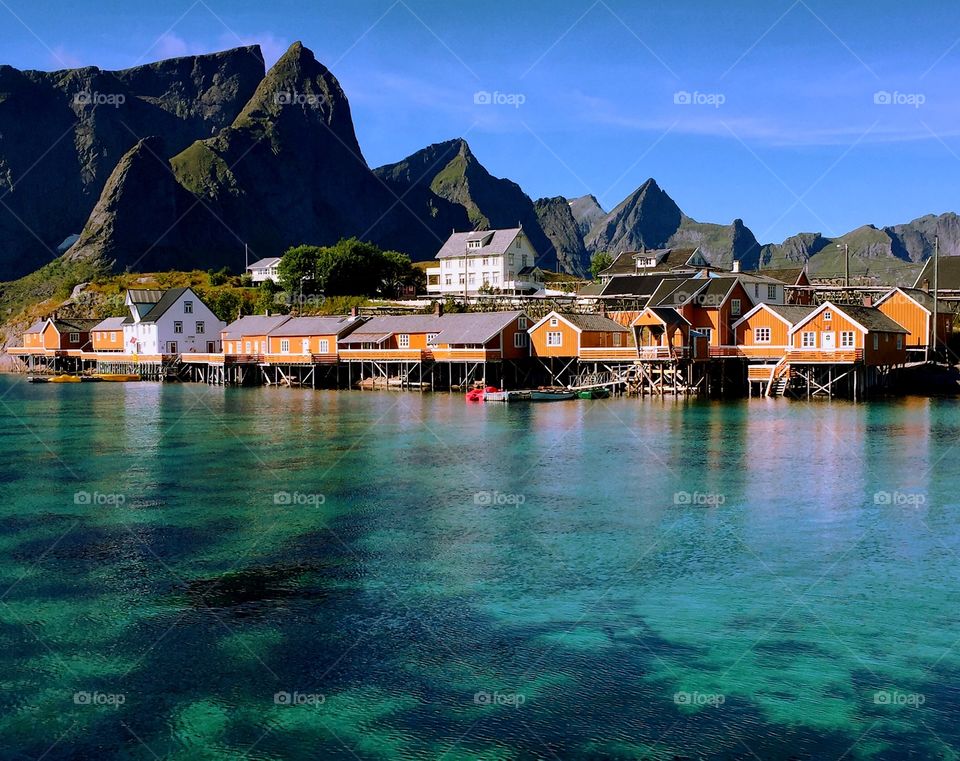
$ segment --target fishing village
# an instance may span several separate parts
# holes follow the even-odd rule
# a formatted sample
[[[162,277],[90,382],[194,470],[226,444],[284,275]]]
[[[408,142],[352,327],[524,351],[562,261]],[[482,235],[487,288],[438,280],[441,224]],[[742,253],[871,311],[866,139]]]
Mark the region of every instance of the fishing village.
[[[625,251],[574,295],[548,291],[528,238],[521,228],[453,233],[426,272],[427,293],[372,310],[353,309],[344,315],[251,314],[225,324],[191,288],[128,289],[125,300],[128,315],[97,320],[49,316],[24,331],[21,345],[7,348],[20,370],[38,382],[183,381],[219,385],[459,391],[476,401],[543,401],[605,397],[611,394],[830,397],[858,398],[899,387],[911,371],[945,364],[954,331],[955,306],[960,298],[960,271],[954,258],[929,260],[912,287],[831,285],[812,283],[804,268],[752,271],[714,267],[698,248]],[[254,282],[276,279],[279,257],[248,266]],[[450,304],[470,311],[444,312]]]

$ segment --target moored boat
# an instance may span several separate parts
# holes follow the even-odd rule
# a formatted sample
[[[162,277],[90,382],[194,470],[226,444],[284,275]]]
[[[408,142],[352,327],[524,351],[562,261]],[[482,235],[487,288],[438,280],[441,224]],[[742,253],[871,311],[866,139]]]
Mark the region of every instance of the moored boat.
[[[54,383],[80,383],[82,380],[80,376],[61,374],[63,375],[52,376],[47,379],[47,382]]]
[[[140,376],[135,374],[123,374],[101,373],[97,373],[92,376],[92,378],[105,382],[132,382],[141,380]]]
[[[599,388],[588,389],[584,389],[578,392],[579,398],[588,400],[599,399],[605,399],[610,397],[610,392],[607,388]]]
[[[561,388],[548,388],[544,387],[531,392],[531,401],[557,401],[568,400],[576,398],[576,392]]]

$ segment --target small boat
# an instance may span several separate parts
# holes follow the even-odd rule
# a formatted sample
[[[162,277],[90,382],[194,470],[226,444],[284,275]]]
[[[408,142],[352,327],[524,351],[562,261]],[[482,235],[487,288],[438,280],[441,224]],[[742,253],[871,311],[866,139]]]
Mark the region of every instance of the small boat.
[[[577,395],[576,392],[561,388],[547,388],[543,387],[531,392],[531,401],[557,401],[574,399]]]
[[[488,402],[506,402],[510,401],[511,392],[500,390],[495,391],[485,391],[483,395],[483,401]]]
[[[466,393],[466,400],[469,402],[482,402],[486,400],[487,394],[503,394],[503,390],[492,386],[488,386],[484,388],[474,388]]]
[[[90,377],[105,382],[128,382],[141,381],[141,376],[134,374],[122,374],[102,373],[98,373]]]
[[[599,399],[605,399],[610,397],[610,391],[605,388],[594,388],[592,389],[587,389],[581,390],[578,394],[579,398],[588,400]]]
[[[61,375],[53,376],[48,379],[48,382],[53,383],[80,383],[82,380],[80,376],[63,374]]]

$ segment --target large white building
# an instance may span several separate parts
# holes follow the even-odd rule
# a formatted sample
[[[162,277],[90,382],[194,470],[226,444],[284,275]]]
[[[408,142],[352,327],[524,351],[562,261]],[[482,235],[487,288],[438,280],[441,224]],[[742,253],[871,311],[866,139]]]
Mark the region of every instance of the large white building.
[[[158,290],[128,290],[125,302],[131,313],[130,322],[125,321],[123,327],[125,350],[131,353],[149,355],[171,355],[195,352],[215,353],[221,351],[220,334],[225,326],[190,288],[175,288],[164,291]]]
[[[452,233],[438,253],[439,266],[427,269],[427,293],[447,295],[476,295],[482,289],[505,293],[535,293],[544,289],[543,272],[535,265],[538,255],[522,228],[509,229]]]
[[[279,282],[278,268],[281,258],[279,257],[267,257],[259,260],[248,266],[245,270],[251,275],[252,283],[259,284],[267,280],[275,282]]]

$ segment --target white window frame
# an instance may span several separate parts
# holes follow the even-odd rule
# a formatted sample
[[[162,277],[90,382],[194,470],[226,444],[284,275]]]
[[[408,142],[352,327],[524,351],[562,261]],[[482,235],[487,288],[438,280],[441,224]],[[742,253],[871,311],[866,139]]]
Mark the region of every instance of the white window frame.
[[[616,331],[613,335],[612,345],[615,347],[620,347],[622,344],[622,334]]]
[[[777,300],[777,287],[775,284],[771,285],[768,284],[767,289],[767,299]]]
[[[731,299],[731,313],[733,316],[737,316],[741,315],[742,303],[741,299]]]
[[[193,301],[188,300],[183,302],[183,310],[184,314],[193,314]]]
[[[515,332],[514,335],[514,348],[525,348],[529,346],[529,335],[524,332]]]
[[[873,349],[875,350],[879,350],[879,334],[874,332],[873,337]]]
[[[183,334],[183,321],[174,321],[173,326],[173,332],[176,334]]]
[[[329,339],[321,339],[319,342],[319,354],[328,354],[330,351],[330,344]]]
[[[551,318],[549,323],[550,327],[554,327],[558,326],[559,322],[558,318],[554,317],[552,318]]]
[[[76,332],[70,332],[68,336],[68,341],[71,343],[80,343],[80,333]]]
[[[801,348],[817,348],[817,333],[814,331],[806,331],[801,334]]]
[[[283,354],[290,354],[290,339],[281,339],[280,344],[280,352]]]
[[[832,312],[829,310],[825,310],[823,313],[823,319],[825,322],[828,321],[832,321]]]
[[[251,351],[251,342],[246,340],[245,345],[245,353],[250,355]]]
[[[408,349],[410,346],[410,334],[397,334],[397,340],[398,348],[403,349]]]
[[[548,331],[546,335],[546,346],[551,347],[562,347],[563,343],[563,335],[562,331]]]
[[[197,321],[195,326],[196,330],[196,334],[200,335],[205,333],[205,321]]]
[[[839,344],[840,348],[855,348],[855,331],[840,331],[840,342]]]
[[[771,337],[772,331],[770,327],[758,327],[754,329],[754,343],[759,344],[769,344],[771,341]]]
[[[528,327],[528,319],[524,316],[518,317],[518,328],[521,330],[526,330]]]

